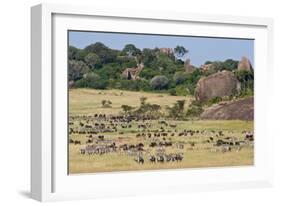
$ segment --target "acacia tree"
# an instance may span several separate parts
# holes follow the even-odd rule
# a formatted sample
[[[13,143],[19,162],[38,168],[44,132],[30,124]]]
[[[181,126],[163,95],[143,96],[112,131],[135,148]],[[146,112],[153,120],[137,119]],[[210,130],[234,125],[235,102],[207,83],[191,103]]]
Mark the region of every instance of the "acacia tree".
[[[125,114],[127,114],[131,112],[134,108],[134,107],[127,105],[122,105],[121,107],[123,110]]]
[[[174,51],[175,55],[179,58],[183,57],[184,55],[188,53],[188,51],[185,47],[177,45],[174,49]]]
[[[73,80],[74,81],[81,79],[85,73],[87,73],[89,71],[89,67],[83,62],[82,61],[70,60],[69,63],[68,77],[69,81]]]
[[[234,74],[235,74],[236,77],[241,84],[241,89],[240,94],[241,96],[248,95],[253,95],[254,85],[254,75],[253,71],[241,70],[236,70]]]
[[[132,44],[129,44],[125,45],[125,46],[122,51],[123,52],[127,55],[130,56],[134,56],[141,55],[141,50],[136,47],[134,47],[136,46]]]
[[[125,45],[122,51],[122,53],[126,54],[129,57],[134,57],[136,62],[136,63],[140,63],[141,59],[141,57],[142,53],[140,49],[139,49],[133,44],[129,44]]]
[[[75,86],[80,87],[87,88],[102,89],[106,89],[108,82],[102,78],[97,74],[93,72],[89,72],[85,74],[84,74],[82,79],[79,79],[79,80],[75,82]]]
[[[157,59],[157,55],[158,49],[153,49],[145,48],[142,50],[142,54],[141,57],[140,57],[145,66],[149,67],[153,67],[153,66]]]
[[[85,51],[88,53],[95,53],[100,59],[101,63],[107,63],[114,62],[116,59],[117,55],[117,51],[109,48],[110,47],[105,46],[104,44],[100,42],[96,42],[96,43],[90,45],[84,48],[84,52]]]
[[[81,61],[85,61],[85,57],[87,56],[88,52],[83,49],[78,49],[78,50],[75,55],[75,59]]]
[[[143,96],[141,97],[140,98],[141,105],[145,105],[147,99],[148,98]]]
[[[170,117],[174,119],[179,119],[184,117],[185,116],[184,113],[185,100],[179,100],[171,107],[167,107],[168,112],[169,116]]]
[[[94,66],[100,63],[100,59],[99,56],[94,53],[89,53],[85,58],[85,62],[93,69],[96,67]]]
[[[69,60],[77,59],[76,58],[78,52],[78,49],[77,48],[73,46],[69,46],[68,51],[68,56]]]
[[[185,102],[185,100],[177,100],[176,105],[178,109],[178,110],[181,114],[184,110]]]
[[[174,82],[175,80],[176,85],[181,84],[187,79],[188,75],[186,72],[176,72],[173,77]]]

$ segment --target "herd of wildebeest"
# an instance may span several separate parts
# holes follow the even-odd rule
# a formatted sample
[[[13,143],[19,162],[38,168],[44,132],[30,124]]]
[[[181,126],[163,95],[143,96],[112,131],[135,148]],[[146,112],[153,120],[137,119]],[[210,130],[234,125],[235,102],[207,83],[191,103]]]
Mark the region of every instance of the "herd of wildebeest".
[[[239,152],[241,149],[254,146],[254,136],[252,131],[240,131],[239,136],[235,131],[226,130],[228,131],[207,129],[195,130],[178,126],[177,121],[156,119],[154,117],[146,115],[124,115],[102,114],[93,114],[95,115],[69,116],[69,144],[79,148],[79,155],[89,156],[94,155],[105,155],[111,153],[115,153],[119,155],[127,155],[134,161],[139,164],[163,164],[169,162],[181,162],[187,157],[183,154],[188,150],[207,150],[211,152],[223,153],[230,152]],[[83,137],[78,139],[77,136]]]

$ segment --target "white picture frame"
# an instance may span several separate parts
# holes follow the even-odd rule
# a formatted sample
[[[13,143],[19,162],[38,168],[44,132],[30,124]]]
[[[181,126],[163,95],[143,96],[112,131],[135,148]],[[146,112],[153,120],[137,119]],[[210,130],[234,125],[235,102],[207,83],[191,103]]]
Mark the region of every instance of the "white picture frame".
[[[147,194],[201,191],[247,188],[256,187],[268,187],[273,185],[273,134],[270,129],[270,122],[266,108],[270,108],[271,103],[269,91],[272,84],[270,80],[273,75],[273,19],[252,17],[242,17],[180,13],[173,12],[168,15],[164,12],[116,10],[108,8],[94,8],[90,7],[50,4],[41,4],[31,8],[31,47],[32,51],[31,70],[31,111],[31,195],[35,200],[44,201],[63,200]],[[66,92],[67,85],[65,81],[67,55],[66,50],[67,45],[65,33],[68,29],[124,32],[129,31],[137,33],[186,34],[185,25],[192,29],[188,35],[199,35],[203,36],[252,38],[256,39],[255,50],[255,131],[257,138],[255,149],[255,165],[250,167],[211,168],[201,169],[188,169],[152,171],[125,172],[105,174],[79,175],[69,176],[67,172],[66,143],[64,137],[66,129]],[[270,98],[263,98],[264,94]],[[169,181],[160,181],[164,178]],[[166,28],[173,28],[171,31]]]

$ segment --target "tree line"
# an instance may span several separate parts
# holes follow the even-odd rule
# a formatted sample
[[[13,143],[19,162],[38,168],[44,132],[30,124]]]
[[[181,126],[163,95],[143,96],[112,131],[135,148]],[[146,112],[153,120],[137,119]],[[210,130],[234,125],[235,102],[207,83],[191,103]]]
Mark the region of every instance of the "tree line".
[[[234,71],[242,85],[246,93],[251,93],[253,89],[253,74],[246,72],[241,72],[235,71],[239,62],[231,59],[225,61],[205,62],[212,65],[211,69],[205,72],[195,67],[192,73],[186,69],[190,64],[190,60],[186,57],[189,51],[184,47],[179,45],[168,52],[163,52],[158,48],[145,48],[141,50],[132,44],[126,44],[122,50],[112,49],[100,42],[96,42],[87,46],[82,49],[77,48],[73,46],[69,46],[68,51],[68,78],[70,86],[79,88],[82,87],[98,89],[119,89],[135,91],[160,92],[170,93],[172,95],[184,96],[189,94],[193,95],[198,80],[203,76],[207,76],[222,70],[227,70]],[[134,68],[141,63],[145,66],[140,73],[138,80],[130,80],[121,75],[126,68]]]

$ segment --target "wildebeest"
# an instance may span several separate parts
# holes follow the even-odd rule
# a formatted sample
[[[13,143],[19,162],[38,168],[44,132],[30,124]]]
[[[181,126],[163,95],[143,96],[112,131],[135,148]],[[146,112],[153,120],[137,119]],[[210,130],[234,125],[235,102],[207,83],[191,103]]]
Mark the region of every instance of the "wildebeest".
[[[74,143],[75,145],[79,144],[80,146],[81,142],[82,141],[76,140],[75,140]]]
[[[88,139],[86,142],[86,144],[90,144],[94,142],[93,141],[92,139]]]
[[[137,155],[134,160],[138,163],[140,164],[144,164],[144,159],[141,155]]]
[[[219,138],[216,142],[215,146],[221,146],[225,144],[229,144],[229,143],[220,139]]]
[[[99,135],[98,138],[100,140],[104,140],[104,135]]]
[[[69,143],[73,144],[84,144],[80,147],[72,147],[76,152],[80,150],[80,154],[91,154],[102,163],[107,164],[107,159],[111,159],[111,154],[107,157],[98,159],[96,155],[105,154],[120,151],[120,153],[112,155],[126,155],[133,165],[136,165],[135,161],[140,164],[155,163],[147,166],[150,168],[162,168],[162,163],[167,165],[179,162],[179,167],[183,166],[180,163],[186,157],[183,152],[190,152],[187,150],[195,150],[195,151],[215,149],[219,152],[238,151],[242,148],[246,150],[250,148],[250,144],[254,144],[253,134],[248,131],[239,135],[235,129],[230,135],[231,131],[220,128],[221,131],[207,129],[199,130],[189,125],[183,125],[179,124],[178,129],[176,123],[171,124],[170,121],[177,121],[172,119],[161,122],[157,118],[143,115],[122,115],[121,113],[117,115],[115,114],[104,115],[86,116],[75,117],[71,121],[75,122],[69,127],[70,138]],[[210,143],[203,145],[200,143]],[[230,153],[231,156],[236,153]],[[74,139],[78,139],[75,143]],[[88,150],[85,146],[89,146]],[[75,134],[72,137],[72,132]],[[79,133],[82,135],[75,135]],[[132,139],[133,136],[137,137]]]
[[[148,158],[150,162],[155,163],[156,161],[156,159],[154,155],[150,155]]]
[[[183,158],[183,153],[177,153],[179,154],[175,154],[175,160],[178,161],[182,161],[184,157]]]
[[[189,142],[190,146],[193,147],[195,146],[195,142]]]
[[[245,140],[254,141],[254,137],[253,133],[246,133],[245,138]]]
[[[86,149],[82,148],[80,150],[80,154],[85,154],[86,153]]]
[[[151,147],[156,147],[157,145],[157,143],[156,142],[152,142],[148,145]]]

